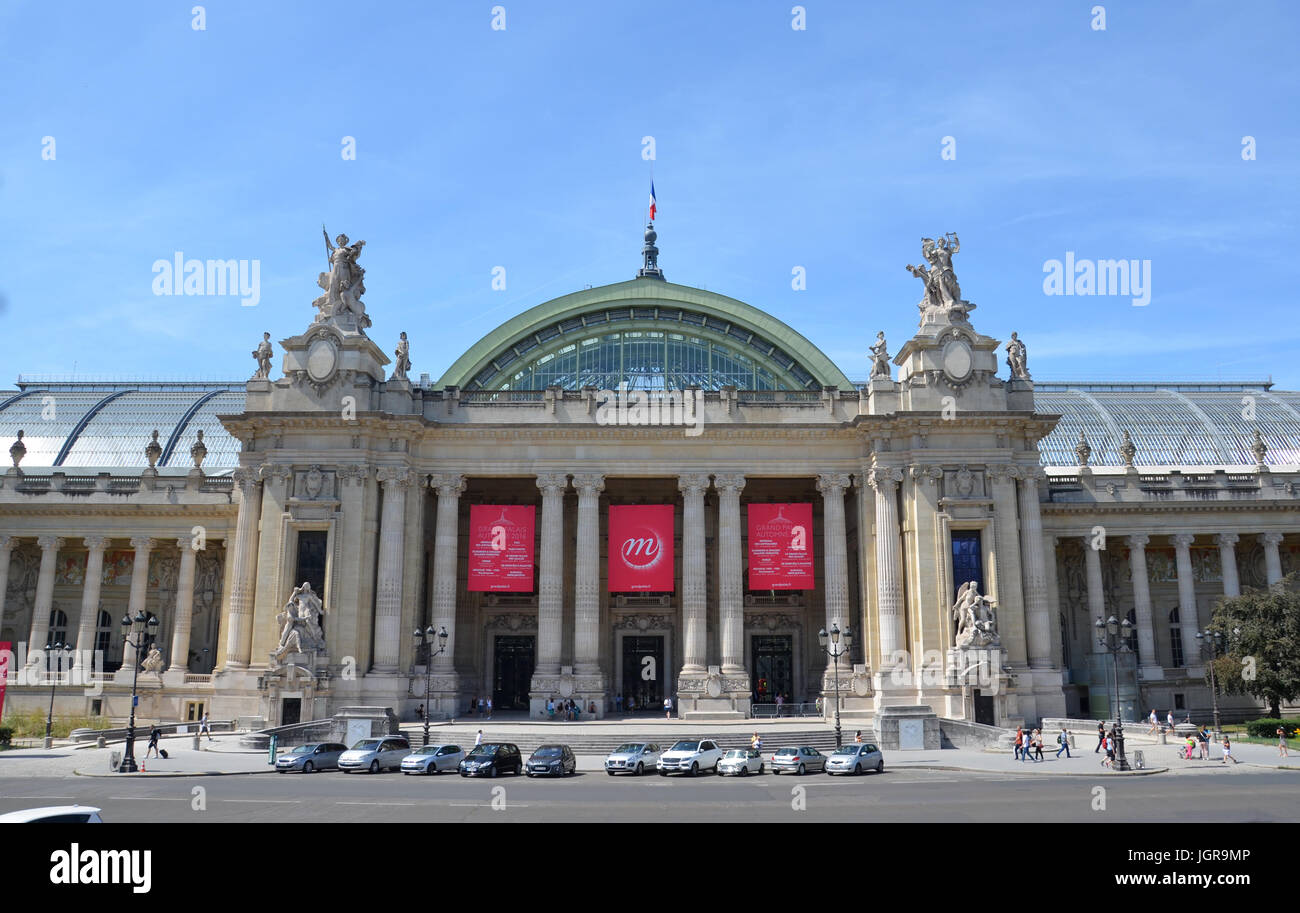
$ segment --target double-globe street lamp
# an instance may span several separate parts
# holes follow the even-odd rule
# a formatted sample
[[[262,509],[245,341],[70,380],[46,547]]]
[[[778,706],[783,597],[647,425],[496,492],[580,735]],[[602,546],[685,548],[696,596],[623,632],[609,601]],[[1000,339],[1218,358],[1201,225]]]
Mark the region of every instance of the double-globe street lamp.
[[[1115,723],[1114,730],[1117,751],[1115,765],[1116,769],[1123,771],[1130,769],[1125,753],[1123,728],[1119,706],[1118,655],[1131,653],[1128,642],[1134,625],[1126,618],[1121,622],[1112,614],[1107,620],[1098,617],[1095,624],[1098,645],[1107,653],[1111,655],[1114,696]]]
[[[120,623],[124,633],[124,642],[133,648],[133,675],[131,705],[125,754],[118,772],[127,773],[139,772],[134,755],[135,727],[135,711],[137,700],[138,673],[140,666],[139,656],[156,635],[159,627],[159,619],[151,613],[147,617],[141,609],[133,619],[125,614]],[[136,635],[136,640],[132,639],[132,634]]]
[[[837,624],[833,622],[829,636],[824,627],[819,632],[818,637],[821,648],[833,660],[834,668],[835,696],[835,736],[837,749],[841,747],[840,701],[838,667],[839,657],[850,651],[853,637],[851,629],[847,624],[842,634]],[[841,646],[841,636],[844,642]]]
[[[431,677],[432,663],[433,658],[444,653],[449,635],[444,625],[437,633],[431,624],[423,630],[417,628],[414,632],[414,638],[417,651],[422,647],[427,647],[428,653],[426,660],[426,684],[424,708],[423,741],[424,746],[429,746]],[[438,648],[435,652],[432,647],[435,635],[439,644]]]
[[[58,681],[58,674],[62,664],[62,658],[65,651],[72,648],[63,642],[55,642],[46,645],[45,650],[47,659],[45,663],[51,686],[51,696],[43,746],[47,750],[52,748],[52,718],[55,696],[55,688]],[[50,669],[48,658],[52,652],[55,658],[54,669]]]

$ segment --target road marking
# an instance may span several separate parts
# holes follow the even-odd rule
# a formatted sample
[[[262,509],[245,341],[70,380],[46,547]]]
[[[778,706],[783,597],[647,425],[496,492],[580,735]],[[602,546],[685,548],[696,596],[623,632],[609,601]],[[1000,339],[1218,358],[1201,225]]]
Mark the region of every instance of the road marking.
[[[296,804],[303,800],[281,800],[259,799],[216,799],[216,801],[235,803],[277,804]]]
[[[61,799],[65,800],[78,798],[73,796],[0,796],[0,800],[8,800],[12,799],[21,800],[33,800],[56,799]]]
[[[448,803],[452,807],[472,807],[495,808],[491,803]],[[511,803],[501,808],[527,808],[532,806],[526,804]]]
[[[186,802],[190,801],[190,797],[171,797],[127,796],[109,796],[109,800],[122,801],[179,801]]]

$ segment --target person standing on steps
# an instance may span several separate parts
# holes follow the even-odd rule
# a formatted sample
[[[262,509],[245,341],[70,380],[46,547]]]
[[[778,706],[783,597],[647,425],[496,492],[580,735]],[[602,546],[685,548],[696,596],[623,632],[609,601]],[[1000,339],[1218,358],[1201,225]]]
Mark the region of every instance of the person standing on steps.
[[[475,748],[480,747],[483,742],[483,733],[482,729],[478,729],[476,734],[475,741]]]

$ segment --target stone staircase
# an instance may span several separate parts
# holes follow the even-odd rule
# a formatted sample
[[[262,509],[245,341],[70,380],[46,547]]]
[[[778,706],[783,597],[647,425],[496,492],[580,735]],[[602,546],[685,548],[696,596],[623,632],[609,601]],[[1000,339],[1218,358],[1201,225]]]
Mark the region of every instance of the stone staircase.
[[[605,756],[621,744],[632,742],[653,742],[666,749],[679,739],[711,738],[723,749],[748,748],[752,730],[713,734],[701,731],[688,732],[670,727],[638,730],[629,727],[616,733],[586,728],[579,724],[557,724],[547,732],[534,728],[513,731],[509,725],[494,727],[491,721],[485,721],[482,727],[485,741],[512,742],[526,757],[542,744],[568,744],[575,754]],[[808,745],[828,754],[835,749],[835,736],[832,726],[814,729],[766,731],[759,727],[765,754],[780,747]],[[467,749],[473,745],[479,725],[467,726],[458,724],[453,726],[437,726],[430,729],[430,744],[456,744]],[[415,747],[422,745],[423,729],[422,724],[404,724],[401,729]],[[845,730],[842,737],[845,743],[852,742],[853,730]],[[867,729],[863,738],[874,738]],[[697,724],[690,729],[700,729]]]

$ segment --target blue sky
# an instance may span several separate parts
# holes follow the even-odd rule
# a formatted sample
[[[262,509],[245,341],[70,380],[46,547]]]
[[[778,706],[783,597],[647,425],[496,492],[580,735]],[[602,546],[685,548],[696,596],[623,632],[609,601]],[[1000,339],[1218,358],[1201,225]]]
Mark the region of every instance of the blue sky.
[[[893,353],[915,330],[921,286],[903,267],[920,261],[919,238],[956,230],[963,241],[956,269],[977,330],[1001,339],[1018,329],[1036,379],[1273,378],[1279,388],[1300,389],[1295,252],[1299,152],[1295,3],[1106,3],[1106,30],[1092,29],[1091,3],[806,3],[806,30],[791,29],[791,2],[505,2],[506,30],[492,30],[492,3],[206,2],[206,30],[192,29],[191,0],[124,4],[7,2],[0,9],[0,234],[0,386],[25,372],[245,379],[263,329],[276,341],[306,329],[325,252],[319,224],[364,240],[370,335],[390,353],[400,330],[409,332],[414,372],[438,377],[467,347],[513,314],[565,292],[630,279],[637,269],[651,164],[658,193],[661,264],[669,280],[729,294],[774,314],[805,334],[855,379],[868,374],[867,347],[884,328]],[[1043,264],[1070,251],[1078,258],[1151,260],[1151,304],[1134,308],[1129,297],[1046,297]],[[236,296],[155,297],[152,264],[177,252],[202,259],[259,259],[261,303],[243,308]],[[492,267],[506,267],[506,290],[491,290]],[[791,289],[792,267],[806,268],[807,290]],[[1255,136],[1257,159],[1242,160],[1242,137]],[[356,137],[356,161],[342,159],[343,136]],[[655,137],[657,160],[642,160],[644,135]],[[943,136],[956,138],[956,159],[941,158]],[[55,138],[55,160],[41,158],[45,136]]]

